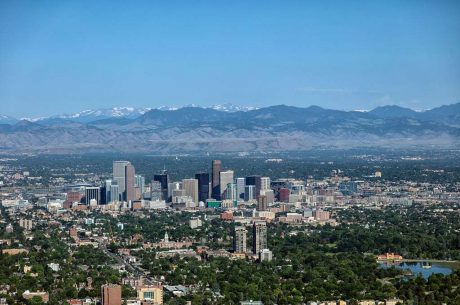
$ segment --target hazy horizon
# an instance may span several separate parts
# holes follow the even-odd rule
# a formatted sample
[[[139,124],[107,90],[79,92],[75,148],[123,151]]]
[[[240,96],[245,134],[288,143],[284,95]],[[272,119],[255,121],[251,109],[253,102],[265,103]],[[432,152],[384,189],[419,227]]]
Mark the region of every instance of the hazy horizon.
[[[259,107],[248,105],[240,105],[229,103],[225,104],[215,104],[207,106],[194,104],[180,105],[179,106],[173,105],[170,106],[166,105],[155,107],[133,107],[128,105],[122,106],[116,106],[105,108],[83,109],[82,110],[70,113],[53,113],[47,116],[27,116],[17,117],[1,113],[0,114],[3,115],[20,120],[38,120],[58,116],[69,116],[79,114],[83,115],[87,112],[90,112],[104,110],[117,110],[122,111],[128,109],[132,109],[133,112],[143,110],[148,111],[156,109],[166,111],[171,111],[189,107],[209,108],[224,111],[249,111],[268,107],[279,106],[284,106],[306,108],[313,106],[317,106],[327,110],[333,110],[351,112],[369,112],[379,107],[396,106],[412,110],[418,112],[422,112],[443,106],[449,106],[457,103],[442,105],[427,109],[414,109],[392,104],[377,106],[370,109],[337,109],[319,106],[320,105],[309,105],[305,106],[299,105],[276,104]],[[217,106],[231,106],[240,107],[242,110],[226,110],[218,109]]]
[[[397,105],[418,111],[458,102],[460,98],[460,3],[455,1],[425,1],[409,2],[391,1],[366,3],[353,1],[312,3],[302,1],[234,3],[172,1],[167,3],[143,1],[128,4],[109,1],[87,2],[62,2],[10,1],[0,2],[0,114],[21,118],[76,113],[87,109],[110,108],[115,106],[146,107],[197,105],[230,104],[259,107],[283,104],[302,107],[317,105],[324,108],[343,110],[369,110],[381,105]]]

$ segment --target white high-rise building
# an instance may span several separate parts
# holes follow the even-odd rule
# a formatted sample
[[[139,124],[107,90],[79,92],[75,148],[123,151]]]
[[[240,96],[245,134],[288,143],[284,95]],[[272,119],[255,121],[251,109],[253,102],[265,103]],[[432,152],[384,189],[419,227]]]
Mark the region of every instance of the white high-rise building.
[[[173,195],[173,191],[178,190],[180,190],[182,186],[181,187],[181,182],[170,182],[172,183],[168,183],[168,197],[172,197]]]
[[[112,181],[110,188],[110,198],[107,198],[107,201],[110,202],[118,202],[120,200],[119,197],[119,188],[118,184],[115,183],[117,182]]]
[[[259,191],[263,191],[271,189],[270,188],[270,177],[261,177],[261,190]]]
[[[221,171],[219,176],[220,182],[220,194],[221,196],[224,195],[228,185],[229,184],[233,183],[234,176],[234,172],[231,170],[227,170],[229,171]]]

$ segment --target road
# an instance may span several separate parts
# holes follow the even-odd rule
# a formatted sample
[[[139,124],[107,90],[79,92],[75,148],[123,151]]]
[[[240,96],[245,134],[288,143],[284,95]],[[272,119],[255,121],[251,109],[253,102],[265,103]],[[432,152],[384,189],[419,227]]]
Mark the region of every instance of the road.
[[[148,278],[144,271],[139,268],[139,267],[135,266],[128,262],[124,260],[119,256],[116,254],[109,251],[105,246],[100,244],[100,249],[108,256],[114,259],[120,264],[124,265],[126,270],[138,277],[143,277],[144,281],[145,284],[150,285],[154,284],[153,280],[150,278]]]

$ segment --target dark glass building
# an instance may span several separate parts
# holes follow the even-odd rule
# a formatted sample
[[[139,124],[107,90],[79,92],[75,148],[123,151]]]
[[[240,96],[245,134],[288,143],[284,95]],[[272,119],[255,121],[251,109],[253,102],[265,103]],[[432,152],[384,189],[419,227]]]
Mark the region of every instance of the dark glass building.
[[[156,181],[160,183],[161,187],[162,200],[169,201],[168,194],[168,188],[169,176],[165,170],[161,172],[163,173],[157,174],[155,174],[153,178],[153,181]]]
[[[209,199],[209,173],[197,173],[194,178],[198,180],[198,200],[206,203],[206,199]]]
[[[213,160],[212,163],[212,198],[219,200],[221,199],[220,188],[220,171],[222,171],[222,164],[220,160]]]
[[[246,186],[251,185],[255,186],[255,197],[257,200],[260,194],[261,186],[261,177],[259,176],[250,176],[246,177]]]

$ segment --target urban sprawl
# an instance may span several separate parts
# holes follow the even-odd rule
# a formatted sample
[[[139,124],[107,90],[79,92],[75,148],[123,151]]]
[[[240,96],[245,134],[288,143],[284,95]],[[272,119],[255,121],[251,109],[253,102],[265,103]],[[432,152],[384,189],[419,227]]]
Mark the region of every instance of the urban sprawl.
[[[276,304],[340,305],[351,304],[369,305],[424,304],[460,304],[458,261],[460,257],[460,192],[436,183],[384,180],[385,172],[374,170],[360,180],[348,177],[338,168],[322,179],[271,178],[257,175],[238,177],[219,160],[213,160],[209,172],[199,172],[193,177],[172,181],[166,169],[156,172],[150,182],[140,175],[130,161],[114,161],[112,176],[94,174],[71,180],[61,177],[53,178],[53,185],[43,185],[40,177],[32,176],[30,172],[5,165],[0,168],[1,232],[0,305],[25,304],[116,305],[167,304],[236,304],[247,305]],[[439,274],[434,273],[424,278],[411,269],[399,267],[404,264],[418,266],[427,272],[437,270],[437,263],[450,265]],[[267,159],[262,162],[282,163],[283,159]]]

